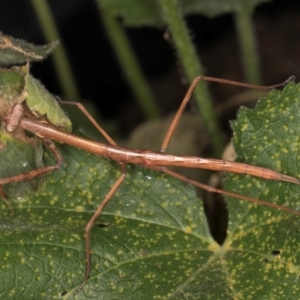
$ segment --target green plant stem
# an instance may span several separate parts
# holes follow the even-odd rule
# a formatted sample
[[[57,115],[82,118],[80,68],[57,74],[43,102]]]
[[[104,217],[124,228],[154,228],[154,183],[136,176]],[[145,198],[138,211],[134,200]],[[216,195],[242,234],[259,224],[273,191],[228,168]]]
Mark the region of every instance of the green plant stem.
[[[258,53],[256,47],[256,41],[253,27],[251,17],[251,13],[243,8],[235,13],[235,21],[238,34],[242,57],[243,64],[245,72],[245,80],[252,84],[259,85],[261,84],[261,80],[259,68],[259,60]]]
[[[129,41],[124,30],[118,21],[108,9],[104,9],[101,5],[101,1],[97,1],[102,20],[105,26],[115,52],[122,67],[122,68],[126,73],[128,82],[135,97],[147,118],[158,118],[160,115],[160,111],[156,103],[155,99],[149,86],[138,63]]]
[[[70,100],[75,100],[80,99],[79,92],[76,85],[66,53],[65,49],[62,42],[60,42],[60,46],[53,53],[53,57],[56,70],[57,73],[62,86],[63,92],[65,97]],[[45,36],[47,42],[51,42],[54,40],[61,40],[57,29],[49,6],[46,0],[31,0],[33,6],[35,10]]]
[[[191,82],[195,77],[203,74],[203,70],[200,63],[193,45],[190,38],[186,25],[175,0],[160,0],[156,2],[159,3],[162,8],[164,16],[167,22],[180,59],[182,63],[188,81]],[[201,115],[211,138],[214,150],[214,155],[219,156],[223,148],[223,141],[216,116],[213,107],[211,98],[206,83],[202,82],[196,89],[194,93]]]

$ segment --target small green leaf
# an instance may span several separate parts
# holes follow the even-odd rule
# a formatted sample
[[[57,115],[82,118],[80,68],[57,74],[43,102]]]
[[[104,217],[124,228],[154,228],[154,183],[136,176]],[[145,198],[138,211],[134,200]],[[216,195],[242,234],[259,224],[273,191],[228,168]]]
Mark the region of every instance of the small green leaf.
[[[3,117],[10,111],[16,103],[20,103],[26,100],[26,103],[29,109],[37,118],[46,117],[49,122],[59,128],[67,132],[71,131],[72,126],[71,122],[59,105],[56,98],[47,91],[43,85],[29,74],[29,66],[26,65],[21,67],[13,67],[10,69],[6,69],[0,68],[0,105],[1,109],[0,116]]]
[[[26,85],[26,79],[27,71],[26,67],[14,67],[10,69],[4,69],[0,68],[0,109],[1,107],[0,114],[1,118],[11,110],[16,103],[21,102],[25,99],[26,93],[25,87]]]
[[[32,44],[20,39],[16,39],[10,36],[4,34],[0,32],[0,66],[4,67],[17,65],[21,64],[25,64],[27,62],[39,61],[47,57],[53,50],[58,44],[58,40],[50,44],[40,46]]]
[[[115,17],[120,17],[122,20],[125,26],[146,26],[163,27],[164,23],[161,17],[160,10],[158,4],[154,1],[148,0],[144,1],[134,0],[127,0],[126,2],[121,0],[98,0],[101,7],[105,12],[111,14]]]
[[[63,130],[67,132],[71,132],[72,125],[70,119],[66,115],[59,105],[56,98],[48,92],[44,86],[36,79],[29,75],[27,82],[26,87],[28,94],[26,98],[26,103],[30,110],[36,117],[45,116],[50,123]]]

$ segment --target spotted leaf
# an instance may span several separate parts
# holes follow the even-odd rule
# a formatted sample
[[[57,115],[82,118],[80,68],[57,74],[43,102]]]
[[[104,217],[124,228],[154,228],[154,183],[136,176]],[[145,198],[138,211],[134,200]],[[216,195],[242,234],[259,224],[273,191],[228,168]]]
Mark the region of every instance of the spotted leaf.
[[[228,199],[229,223],[227,239],[221,247],[210,236],[200,200],[196,198],[193,188],[154,171],[136,167],[128,167],[128,175],[123,184],[108,204],[91,231],[92,270],[90,278],[82,291],[75,296],[73,292],[77,289],[83,278],[85,270],[84,259],[84,226],[120,174],[118,166],[110,161],[64,145],[60,148],[65,161],[63,168],[44,177],[37,192],[33,192],[26,202],[18,203],[16,199],[11,199],[16,215],[14,219],[8,218],[9,210],[3,203],[1,210],[1,237],[0,252],[2,259],[0,278],[0,291],[3,298],[16,299],[217,299],[299,299],[299,217],[291,213],[261,205],[248,203],[238,199]],[[290,83],[282,92],[275,91],[260,101],[254,110],[242,109],[233,125],[235,147],[240,161],[270,168],[297,177],[298,171],[298,130],[300,121],[299,108],[299,86]],[[299,211],[299,185],[256,179],[249,176],[228,175],[224,185],[231,191],[283,205]],[[46,166],[54,162],[47,152],[44,157]]]

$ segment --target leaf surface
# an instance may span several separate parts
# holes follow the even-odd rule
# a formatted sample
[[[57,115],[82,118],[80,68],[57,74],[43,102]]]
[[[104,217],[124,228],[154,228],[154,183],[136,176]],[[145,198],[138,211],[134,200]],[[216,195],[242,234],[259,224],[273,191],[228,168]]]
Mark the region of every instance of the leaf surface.
[[[123,23],[128,27],[143,26],[161,27],[166,26],[166,24],[161,12],[159,5],[159,1],[146,0],[142,1],[136,0],[127,0],[126,2],[121,0],[101,0],[99,2],[104,10],[116,17],[121,18]],[[254,10],[259,3],[269,2],[271,0],[246,0],[242,1],[238,0],[227,0],[223,1],[215,0],[178,0],[178,5],[184,16],[192,14],[200,14],[209,17],[216,17],[223,14],[236,12],[242,10],[246,10],[250,15]]]
[[[91,277],[83,290],[74,297],[73,293],[82,281],[84,274],[84,226],[120,174],[118,166],[110,161],[61,144],[60,148],[66,163],[61,169],[43,177],[38,191],[31,194],[28,201],[21,203],[12,198],[16,216],[13,220],[8,217],[9,209],[3,204],[1,208],[1,234],[0,253],[3,258],[0,276],[0,294],[2,298],[19,299],[296,299],[300,298],[299,271],[299,217],[281,210],[245,202],[238,199],[228,199],[229,223],[227,240],[221,247],[210,237],[200,200],[196,198],[193,188],[165,175],[140,167],[128,167],[128,174],[122,186],[108,204],[91,232],[92,258],[92,268]],[[298,85],[290,84],[282,92],[274,91],[266,98],[261,100],[254,110],[242,109],[233,125],[235,147],[240,161],[270,168],[297,177],[299,153],[298,131],[300,121],[299,106],[300,97]],[[225,183],[227,190],[287,206],[299,211],[299,186],[287,183],[274,182],[243,175],[228,175]],[[48,153],[44,156],[46,166],[54,162]],[[1,164],[5,157],[0,155]]]
[[[13,66],[27,63],[28,62],[39,61],[47,57],[53,50],[58,44],[58,41],[52,42],[51,44],[43,45],[35,45],[21,39],[17,39],[7,35],[5,35],[0,31],[0,66],[3,67]]]
[[[32,113],[39,118],[40,117],[44,117],[53,125],[57,127],[66,132],[71,132],[72,125],[70,120],[65,113],[61,108],[55,97],[49,93],[47,89],[36,79],[30,75],[29,75],[26,86],[28,92],[28,96],[26,98],[26,103]]]

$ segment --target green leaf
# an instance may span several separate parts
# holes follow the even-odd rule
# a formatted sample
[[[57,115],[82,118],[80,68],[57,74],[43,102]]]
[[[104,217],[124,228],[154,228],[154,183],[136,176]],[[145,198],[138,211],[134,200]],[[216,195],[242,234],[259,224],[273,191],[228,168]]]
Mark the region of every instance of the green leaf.
[[[124,23],[125,26],[147,26],[162,27],[164,23],[161,17],[159,7],[155,1],[151,1],[127,0],[126,2],[121,0],[98,0],[98,2],[101,6],[105,13],[111,14],[115,17],[120,17]]]
[[[45,116],[50,123],[63,130],[67,132],[71,132],[72,126],[70,119],[66,115],[59,105],[56,98],[48,92],[48,90],[36,79],[29,74],[27,82],[26,87],[28,94],[26,98],[26,103],[28,107],[33,114],[38,117]]]
[[[259,205],[253,205],[237,199],[228,199],[229,221],[228,236],[223,246],[218,246],[210,237],[200,200],[196,198],[193,188],[167,176],[144,168],[128,167],[128,174],[122,186],[108,204],[91,231],[92,259],[91,277],[84,289],[76,297],[72,294],[80,284],[84,274],[84,226],[120,174],[118,166],[106,159],[89,154],[71,147],[62,145],[61,149],[65,162],[62,168],[43,178],[38,192],[32,194],[27,202],[19,203],[12,199],[16,215],[14,219],[8,217],[9,209],[2,205],[0,254],[2,258],[0,284],[0,293],[3,299],[190,299],[294,299],[300,298],[299,271],[299,217],[281,210]],[[239,114],[238,121],[233,122],[235,147],[241,161],[271,168],[297,177],[299,153],[298,141],[300,97],[299,86],[290,83],[283,92],[274,91],[267,98],[260,101],[254,111],[243,109]],[[227,175],[226,187],[235,192],[299,209],[299,185],[257,179],[247,176]],[[53,164],[53,159],[46,153],[45,165]],[[6,158],[0,155],[0,163]]]
[[[26,93],[25,87],[26,83],[27,67],[14,67],[10,69],[4,69],[0,68],[0,108],[1,106],[0,114],[1,118],[9,111],[10,111],[15,104],[24,100]]]
[[[243,295],[252,295],[254,299],[296,299],[300,298],[299,277],[300,273],[299,230],[300,220],[299,216],[276,209],[264,206],[229,200],[228,205],[230,220],[226,245],[227,250],[226,259],[226,270],[234,283],[234,290]],[[238,120],[232,123],[234,131],[234,141],[236,152],[240,161],[272,169],[298,178],[300,171],[299,162],[300,86],[290,83],[282,92],[272,91],[269,96],[259,101],[254,111],[243,107],[238,114]],[[226,189],[242,194],[274,203],[299,211],[299,186],[280,182],[262,180],[248,176],[239,176],[230,174],[225,181]]]
[[[21,64],[25,64],[27,62],[39,61],[47,57],[53,50],[58,44],[58,40],[49,44],[40,46],[29,43],[23,40],[14,38],[10,36],[4,34],[0,32],[0,66],[3,67],[12,66]]]
[[[192,14],[201,14],[211,18],[216,17],[223,14],[229,13],[233,13],[241,10],[247,8],[248,13],[251,14],[257,5],[263,3],[272,1],[270,0],[242,0],[244,1],[236,0],[227,0],[223,1],[213,0],[179,0],[178,2],[182,9],[185,15]]]
[[[44,117],[53,125],[67,132],[71,131],[72,126],[71,122],[59,105],[56,98],[46,90],[46,88],[36,79],[29,74],[29,66],[26,65],[21,67],[14,67],[7,69],[0,68],[0,116],[2,117],[8,113],[16,103],[21,103],[26,100],[27,105],[32,114],[36,116],[37,118]]]
[[[132,297],[138,299],[145,293],[149,296],[159,295],[164,296],[178,286],[177,275],[182,282],[195,272],[204,264],[212,253],[208,248],[209,244],[214,244],[209,236],[200,201],[195,198],[194,189],[179,184],[177,180],[170,179],[158,173],[139,168],[129,168],[128,177],[116,195],[107,206],[96,224],[105,224],[109,227],[100,228],[95,226],[92,231],[92,255],[93,267],[89,283],[80,294],[79,298],[94,297],[101,293],[106,300],[123,294],[124,299]],[[15,277],[11,284],[3,284],[2,296],[15,295],[16,299],[31,299],[35,294],[39,299],[47,296],[57,299],[62,292],[68,291],[68,297],[72,298],[72,294],[83,279],[84,271],[84,226],[120,173],[118,169],[108,161],[70,147],[62,146],[65,163],[63,168],[46,177],[39,192],[32,195],[29,201],[19,204],[14,202],[16,218],[12,219],[3,217],[1,221],[2,237],[0,252],[5,259],[2,270],[6,278]],[[166,286],[161,290],[153,289],[153,284],[160,284],[165,281]],[[9,213],[8,208],[3,205],[2,211]],[[47,156],[47,164],[54,161]]]
[[[41,164],[37,159],[37,155],[41,149],[40,146],[41,143],[37,143],[36,139],[28,138],[19,132],[14,133],[14,137],[10,134],[0,130],[0,153],[1,159],[0,178],[4,178],[29,171],[36,168]],[[28,195],[34,191],[37,187],[37,179],[28,181],[25,182],[15,183],[4,186],[5,193],[11,197],[18,200],[18,202],[23,202],[28,200]]]
[[[166,25],[165,21],[161,14],[159,6],[159,1],[146,0],[142,1],[136,0],[129,0],[125,1],[121,0],[99,0],[103,9],[108,13],[112,14],[116,17],[120,17],[125,25],[126,26],[145,26],[162,27]],[[270,2],[270,0],[249,0],[245,1],[235,0],[227,0],[223,1],[215,0],[179,0],[178,3],[182,11],[183,15],[200,14],[210,17],[216,17],[225,13],[230,13],[247,8],[249,15],[259,3]]]

